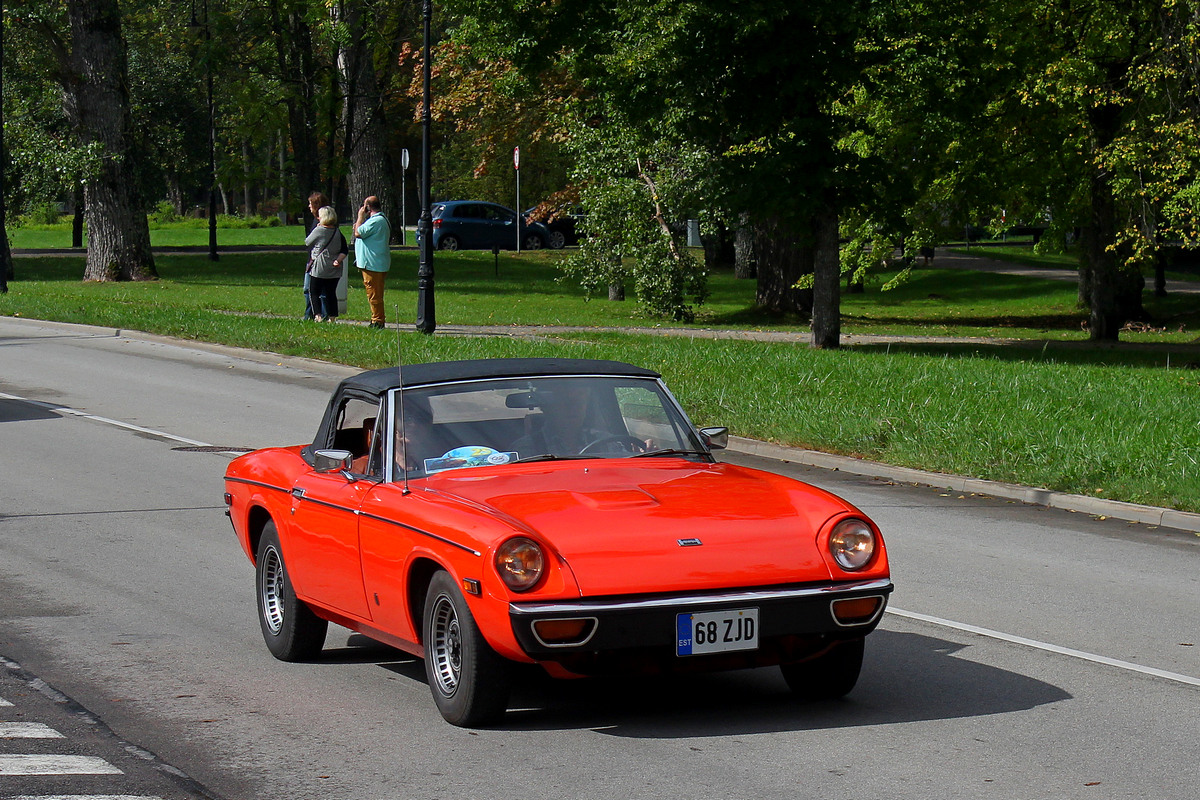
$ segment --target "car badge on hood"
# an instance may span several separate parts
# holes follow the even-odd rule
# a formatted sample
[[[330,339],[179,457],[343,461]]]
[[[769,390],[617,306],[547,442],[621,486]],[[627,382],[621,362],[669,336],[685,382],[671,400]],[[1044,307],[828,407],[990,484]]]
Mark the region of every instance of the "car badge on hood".
[[[682,547],[693,547],[702,545],[702,541],[698,538],[686,538],[677,540],[678,545]]]

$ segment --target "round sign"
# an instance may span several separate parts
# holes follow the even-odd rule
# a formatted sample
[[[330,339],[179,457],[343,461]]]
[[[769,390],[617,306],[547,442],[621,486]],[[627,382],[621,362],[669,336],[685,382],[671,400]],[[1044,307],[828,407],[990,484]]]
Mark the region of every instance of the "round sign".
[[[519,170],[520,164],[520,151],[519,147],[514,147],[513,158],[514,168]]]
[[[409,152],[406,147],[401,152],[401,162],[402,170],[407,170],[409,166]]]

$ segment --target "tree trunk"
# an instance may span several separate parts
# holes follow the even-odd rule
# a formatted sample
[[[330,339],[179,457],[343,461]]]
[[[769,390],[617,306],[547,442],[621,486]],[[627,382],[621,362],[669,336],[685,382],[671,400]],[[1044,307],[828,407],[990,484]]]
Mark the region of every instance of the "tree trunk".
[[[710,270],[727,268],[734,265],[736,259],[734,251],[733,234],[723,225],[718,225],[716,233],[712,234],[701,234],[701,240],[704,251],[705,267]]]
[[[757,258],[755,236],[755,230],[747,213],[741,213],[739,217],[739,225],[734,234],[734,274],[736,279],[755,279],[757,275]]]
[[[624,282],[615,281],[608,286],[608,297],[609,301],[617,302],[624,301],[626,298]]]
[[[8,282],[15,278],[13,261],[7,233],[5,196],[7,183],[7,169],[8,161],[4,135],[4,119],[2,103],[0,103],[0,294],[8,293]],[[0,65],[3,65],[3,25],[0,19]],[[0,98],[3,97],[3,70],[0,66]]]
[[[402,241],[401,202],[395,187],[393,167],[387,145],[387,129],[383,103],[372,58],[372,39],[365,29],[361,1],[351,0],[343,4],[343,18],[349,33],[349,44],[339,52],[338,63],[346,93],[343,117],[348,168],[347,185],[350,209],[358,209],[365,197],[375,195],[379,197],[385,214],[392,223],[392,242],[399,245]]]
[[[84,227],[86,207],[84,188],[81,182],[75,187],[73,200],[74,208],[74,213],[72,221],[72,248],[82,248],[84,239]]]
[[[1121,254],[1109,248],[1116,241],[1117,215],[1111,179],[1107,171],[1094,170],[1089,186],[1090,204],[1088,221],[1082,230],[1081,299],[1085,299],[1089,310],[1089,338],[1093,341],[1118,341],[1120,329],[1130,320],[1145,318],[1141,295],[1145,283],[1139,271],[1125,268]],[[1120,124],[1120,110],[1112,106],[1092,109],[1088,114],[1093,136],[1093,150],[1097,153],[1114,140]]]
[[[248,138],[243,137],[242,144],[243,172],[243,211],[245,219],[255,216],[255,212],[253,198],[253,183],[251,179],[251,150],[250,143]]]
[[[837,348],[840,344],[840,261],[838,213],[831,209],[818,215],[815,221],[817,243],[814,261],[814,272],[811,346],[815,348]]]
[[[277,38],[277,54],[279,74],[285,89],[289,135],[292,143],[293,173],[300,188],[300,196],[305,199],[311,191],[320,191],[319,163],[316,138],[315,81],[312,52],[313,46],[311,31],[305,16],[307,4],[294,0],[273,0],[271,8],[275,30],[279,32]],[[311,229],[313,221],[310,210],[305,205],[302,211],[306,230]]]
[[[814,249],[803,245],[799,237],[781,227],[774,218],[755,221],[753,226],[757,257],[757,304],[766,310],[778,313],[790,313],[808,316],[812,313],[813,294],[811,289],[798,289],[795,285],[803,276],[814,272]]]
[[[88,245],[84,281],[152,280],[158,279],[150,246],[147,216],[141,202],[134,162],[138,155],[134,146],[128,91],[125,48],[120,29],[120,18],[117,0],[68,0],[67,7],[73,43],[65,89],[69,114],[81,145],[99,144],[103,153],[98,174],[87,177],[83,191],[88,232]]]

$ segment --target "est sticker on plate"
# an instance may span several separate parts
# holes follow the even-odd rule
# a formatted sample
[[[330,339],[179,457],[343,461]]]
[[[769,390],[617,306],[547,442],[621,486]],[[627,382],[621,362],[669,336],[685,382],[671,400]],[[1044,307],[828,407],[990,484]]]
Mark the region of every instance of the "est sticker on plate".
[[[756,649],[758,645],[758,608],[748,608],[699,613],[683,613],[677,615],[677,656],[683,656]]]

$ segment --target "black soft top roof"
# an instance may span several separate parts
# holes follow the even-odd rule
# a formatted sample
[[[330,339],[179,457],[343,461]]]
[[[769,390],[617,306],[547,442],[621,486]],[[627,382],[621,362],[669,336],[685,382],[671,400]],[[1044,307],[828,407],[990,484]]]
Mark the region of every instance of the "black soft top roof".
[[[403,387],[414,387],[440,383],[489,378],[515,378],[554,375],[609,375],[656,378],[661,376],[655,371],[616,361],[583,359],[516,358],[468,360],[403,365]],[[378,394],[400,386],[401,369],[393,367],[364,372],[341,381],[339,389],[354,388]]]

